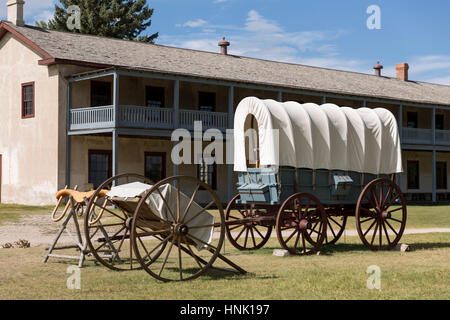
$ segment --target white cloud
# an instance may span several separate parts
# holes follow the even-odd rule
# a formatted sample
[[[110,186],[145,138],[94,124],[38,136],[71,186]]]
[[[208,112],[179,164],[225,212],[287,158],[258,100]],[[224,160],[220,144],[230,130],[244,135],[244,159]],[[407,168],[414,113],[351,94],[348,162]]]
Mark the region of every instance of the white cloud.
[[[333,42],[344,34],[340,31],[309,30],[294,32],[288,32],[278,23],[265,18],[255,10],[250,10],[243,25],[214,25],[206,22],[201,24],[202,30],[195,32],[169,36],[161,34],[159,42],[168,45],[207,51],[220,52],[217,44],[224,35],[230,41],[229,54],[294,63],[362,72],[370,72],[370,63],[362,61],[340,58],[338,48]],[[198,19],[190,22],[195,22],[202,19]]]
[[[435,83],[445,85],[449,85],[450,87],[450,76],[443,76],[445,77],[432,78],[427,80],[427,82]]]
[[[186,27],[195,28],[205,25],[208,22],[202,19],[197,19],[195,20],[190,20],[186,22],[183,24],[177,24],[176,26]]]
[[[214,0],[213,3],[222,3],[227,1],[229,0]]]
[[[29,24],[34,25],[35,20],[46,20],[53,15],[53,11],[55,0],[26,0],[24,7],[24,13],[25,21]],[[7,13],[6,0],[2,0],[0,3],[0,19],[7,20]]]
[[[246,27],[245,29],[250,32],[259,32],[274,33],[281,32],[282,30],[276,23],[272,22],[270,22],[264,18],[256,11],[252,10],[248,13],[248,17],[246,23]]]

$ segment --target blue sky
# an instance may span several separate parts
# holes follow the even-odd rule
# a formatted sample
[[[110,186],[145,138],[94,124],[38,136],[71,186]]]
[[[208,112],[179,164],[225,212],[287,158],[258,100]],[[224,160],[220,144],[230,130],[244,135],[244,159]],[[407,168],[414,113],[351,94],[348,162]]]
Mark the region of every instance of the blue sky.
[[[407,61],[410,65],[410,79],[450,85],[450,1],[446,0],[419,1],[409,0],[384,1],[378,0],[319,0],[313,1],[297,0],[152,0],[148,3],[155,9],[152,25],[148,32],[159,32],[158,44],[218,52],[217,42],[224,36],[231,42],[229,53],[253,57],[367,73],[373,73],[372,67],[379,59],[384,66],[383,75],[395,76],[395,64]],[[27,23],[34,24],[35,20],[45,20],[52,15],[54,0],[25,0],[25,16]],[[369,30],[365,24],[370,15],[365,12],[370,5],[378,5],[381,10],[381,30]],[[6,0],[1,0],[0,16],[3,20],[6,16]]]

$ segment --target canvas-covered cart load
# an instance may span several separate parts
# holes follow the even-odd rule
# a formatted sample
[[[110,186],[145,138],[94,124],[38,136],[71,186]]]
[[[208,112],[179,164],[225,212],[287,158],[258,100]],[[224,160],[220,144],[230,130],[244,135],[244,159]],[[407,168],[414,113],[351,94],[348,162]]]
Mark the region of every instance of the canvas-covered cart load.
[[[230,202],[226,210],[227,236],[235,247],[242,250],[260,249],[269,239],[275,226],[279,243],[292,254],[310,254],[320,250],[322,244],[336,243],[344,231],[348,216],[355,216],[357,230],[363,243],[372,250],[394,248],[402,236],[406,222],[406,202],[400,189],[395,182],[396,175],[402,171],[401,149],[396,119],[390,111],[382,108],[371,109],[367,108],[355,109],[328,104],[318,105],[312,103],[280,102],[249,97],[242,100],[236,109],[234,127],[234,169],[238,174],[237,194]],[[233,226],[240,221],[240,226]]]
[[[220,253],[225,237],[224,214],[220,199],[209,186],[196,178],[184,176],[170,177],[155,183],[143,176],[135,174],[123,174],[111,178],[102,183],[97,190],[83,193],[72,190],[64,190],[57,195],[66,194],[70,197],[63,215],[71,207],[68,219],[74,218],[77,226],[79,226],[74,212],[79,211],[84,215],[84,241],[78,228],[76,246],[80,252],[80,267],[86,255],[93,255],[98,262],[115,271],[142,269],[158,280],[167,281],[183,281],[196,278],[211,268],[245,274],[245,271]],[[55,248],[60,233],[46,256],[44,263],[49,257],[72,258],[78,257],[51,254],[53,250],[66,248]],[[233,269],[214,266],[218,261],[223,265]],[[62,202],[60,198],[57,207]]]
[[[364,186],[376,178],[391,178],[393,174],[402,172],[401,151],[396,119],[390,111],[381,108],[373,109],[366,108],[356,109],[341,107],[331,104],[318,105],[311,103],[301,104],[294,102],[279,103],[273,100],[262,100],[252,97],[242,100],[236,111],[234,130],[235,158],[234,170],[239,174],[239,190],[242,202],[280,204],[290,195],[299,190],[319,197],[322,203],[355,203]]]

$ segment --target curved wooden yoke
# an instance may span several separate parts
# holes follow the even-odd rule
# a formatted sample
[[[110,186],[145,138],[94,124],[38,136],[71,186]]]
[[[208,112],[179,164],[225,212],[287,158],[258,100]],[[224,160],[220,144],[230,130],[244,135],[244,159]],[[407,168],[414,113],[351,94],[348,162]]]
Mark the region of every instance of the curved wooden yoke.
[[[77,184],[72,191],[72,189],[67,189],[66,185],[64,189],[60,190],[56,193],[56,197],[58,201],[52,213],[52,221],[56,222],[60,221],[65,216],[71,205],[75,206],[78,205],[86,205],[91,198],[95,194],[95,190],[90,191],[86,192],[81,192],[77,191],[78,187]],[[60,216],[56,216],[57,211],[62,201],[69,196],[69,200]],[[106,196],[108,190],[100,190],[98,197],[99,198]]]

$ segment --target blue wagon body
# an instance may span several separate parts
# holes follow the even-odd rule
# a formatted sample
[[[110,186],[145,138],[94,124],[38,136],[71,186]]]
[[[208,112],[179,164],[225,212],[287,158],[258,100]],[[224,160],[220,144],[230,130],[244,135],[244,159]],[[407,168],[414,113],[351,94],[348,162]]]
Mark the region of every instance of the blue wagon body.
[[[315,170],[303,168],[281,167],[278,171],[274,168],[248,168],[247,172],[238,172],[238,178],[237,189],[240,195],[240,202],[244,204],[261,204],[280,205],[291,195],[299,192],[311,194],[320,200],[322,204],[329,205],[348,205],[356,203],[361,192],[366,185],[377,178],[391,179],[393,176],[385,175],[377,175],[366,173],[360,173],[352,171],[348,172],[337,170],[329,170],[321,169]]]

